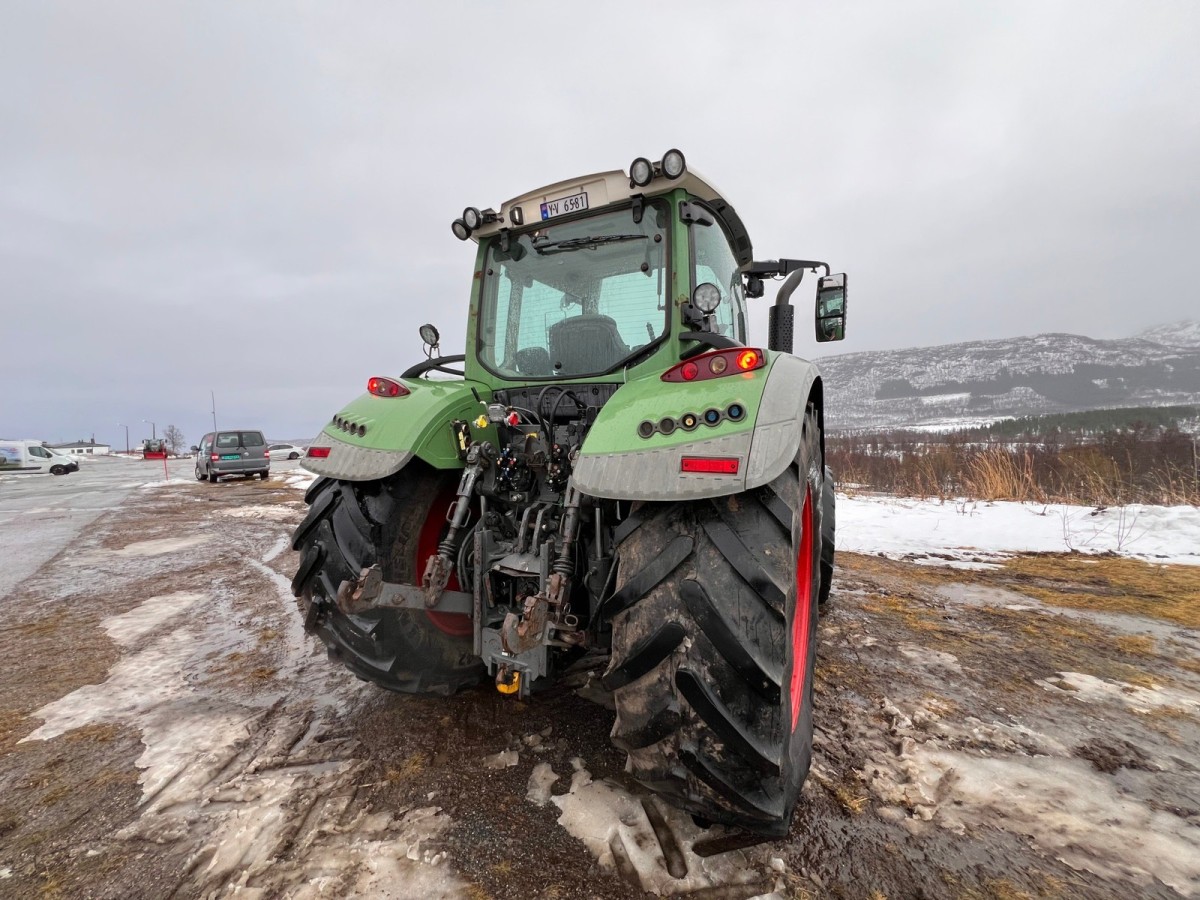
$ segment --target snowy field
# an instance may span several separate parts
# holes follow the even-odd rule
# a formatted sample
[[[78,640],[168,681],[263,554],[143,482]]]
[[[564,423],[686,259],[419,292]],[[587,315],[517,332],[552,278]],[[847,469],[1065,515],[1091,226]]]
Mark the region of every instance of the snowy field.
[[[1200,566],[1200,509],[1188,506],[1167,507],[1136,505],[1106,508],[1002,502],[920,500],[883,496],[839,496],[837,508],[837,550],[971,567],[1011,554],[1042,552],[1114,553],[1153,562]]]

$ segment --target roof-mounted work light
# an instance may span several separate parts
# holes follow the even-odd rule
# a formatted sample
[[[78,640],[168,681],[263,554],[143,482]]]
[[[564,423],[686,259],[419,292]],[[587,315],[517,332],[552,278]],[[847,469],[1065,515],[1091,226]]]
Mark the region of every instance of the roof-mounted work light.
[[[669,179],[673,180],[682,176],[686,170],[685,158],[682,152],[677,149],[670,149],[663,157],[661,163],[662,174]]]
[[[469,239],[473,230],[465,223],[463,219],[457,219],[452,222],[452,230],[455,236],[460,240],[465,241]]]
[[[473,207],[468,207],[463,210],[462,220],[471,231],[478,229],[482,223],[482,215],[479,210]]]
[[[630,178],[634,185],[639,187],[643,187],[650,183],[654,176],[654,168],[652,163],[647,159],[643,157],[638,157],[630,164]]]

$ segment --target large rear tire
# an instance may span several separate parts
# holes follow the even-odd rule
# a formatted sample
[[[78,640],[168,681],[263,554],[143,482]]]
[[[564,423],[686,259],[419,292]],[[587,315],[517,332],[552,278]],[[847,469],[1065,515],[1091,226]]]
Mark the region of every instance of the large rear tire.
[[[822,501],[821,530],[822,536],[821,549],[819,602],[822,606],[827,603],[831,590],[834,567],[834,559],[836,543],[836,498],[833,471],[825,465],[821,497]]]
[[[347,482],[321,478],[310,487],[305,498],[311,509],[293,536],[293,546],[302,556],[292,586],[305,616],[305,628],[320,637],[331,657],[359,676],[391,691],[447,695],[479,681],[486,671],[473,652],[472,627],[466,616],[429,614],[422,610],[383,609],[352,615],[344,614],[334,603],[341,582],[358,578],[363,568],[379,563],[385,581],[417,585],[426,559],[444,533],[446,508],[453,497],[457,478],[414,462],[387,480],[367,482]]]
[[[613,615],[613,653],[604,681],[613,692],[618,716],[611,737],[628,755],[627,770],[640,782],[696,816],[773,836],[785,835],[811,762],[813,681],[820,574],[822,473],[816,417],[808,416],[802,458],[768,486],[733,496],[685,503],[647,504],[635,511],[618,544],[617,591],[605,608]]]

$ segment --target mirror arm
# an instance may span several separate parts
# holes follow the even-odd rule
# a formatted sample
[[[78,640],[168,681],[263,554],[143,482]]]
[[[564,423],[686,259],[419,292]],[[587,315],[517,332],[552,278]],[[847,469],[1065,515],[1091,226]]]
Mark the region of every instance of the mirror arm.
[[[821,261],[784,259],[753,262],[744,270],[744,275],[758,277],[771,277],[787,275],[800,270],[811,270],[815,272],[817,268],[823,268],[827,276],[831,271],[828,263]]]

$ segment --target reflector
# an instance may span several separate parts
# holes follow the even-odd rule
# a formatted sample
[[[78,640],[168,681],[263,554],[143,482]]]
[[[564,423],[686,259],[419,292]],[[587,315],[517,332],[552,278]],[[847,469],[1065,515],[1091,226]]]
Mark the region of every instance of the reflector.
[[[729,458],[715,457],[686,457],[681,458],[681,472],[689,473],[731,475],[735,475],[739,472],[740,459],[736,457]]]

